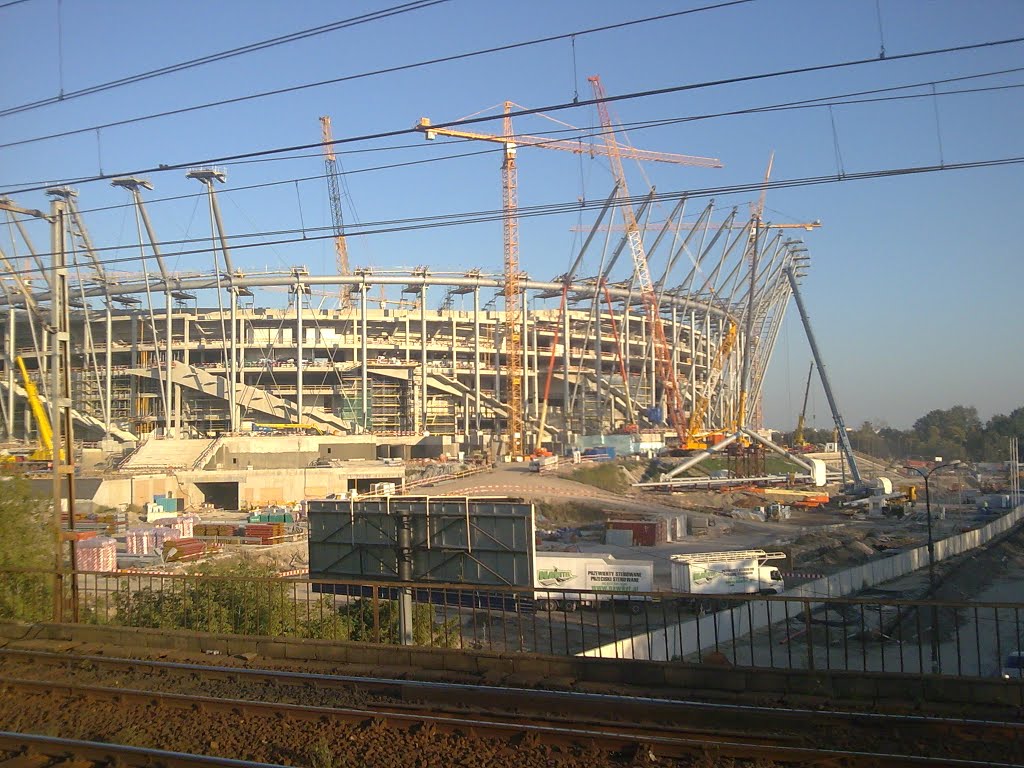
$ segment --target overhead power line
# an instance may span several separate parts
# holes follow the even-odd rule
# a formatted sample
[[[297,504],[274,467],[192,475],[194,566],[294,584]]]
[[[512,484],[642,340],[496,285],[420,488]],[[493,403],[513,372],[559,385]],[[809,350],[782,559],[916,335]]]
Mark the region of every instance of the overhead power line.
[[[762,180],[745,183],[692,190],[656,193],[651,201],[656,203],[675,202],[682,198],[693,199],[759,192],[764,189],[776,190],[952,171],[1024,165],[1024,155],[940,165],[916,166],[775,180],[766,183]],[[506,214],[501,208],[354,224],[346,230],[346,236],[353,237],[396,233],[501,221]],[[231,247],[235,252],[256,248],[311,242],[333,238],[333,227],[321,227],[231,234]],[[605,202],[600,200],[586,201],[574,200],[519,208],[518,214],[521,219],[576,213],[601,207]],[[176,252],[176,257],[209,253],[209,236],[158,242],[158,246],[166,248],[203,242],[204,247]],[[138,255],[98,260],[104,266],[124,263],[138,263]],[[613,205],[637,204],[649,195],[616,201]],[[95,253],[123,251],[123,246],[94,247]],[[10,270],[7,275],[37,273],[38,267]],[[279,239],[245,243],[240,240],[273,237]],[[39,257],[51,257],[52,253],[42,252]],[[309,232],[324,232],[320,236]]]
[[[413,63],[393,66],[335,78],[296,85],[163,111],[101,124],[24,139],[0,145],[3,148],[98,131],[160,118],[182,114],[325,86],[467,59],[628,27],[753,2],[753,0],[728,0],[716,4],[596,27],[463,53],[429,59]]]
[[[632,100],[734,84],[752,82],[809,73],[828,71],[870,64],[885,63],[1024,43],[1024,36],[1007,39],[893,55],[883,59],[861,59],[760,73],[607,96],[602,101],[609,102]],[[291,153],[323,147],[322,141],[253,151],[211,158],[193,160],[109,174],[103,174],[71,180],[70,184],[82,184],[110,179],[126,175],[135,176],[219,164],[246,159]],[[576,102],[564,102],[543,107],[517,110],[504,117],[517,117],[594,106],[598,99],[589,99]],[[385,139],[420,133],[416,128],[404,128],[333,140],[334,146],[365,141]],[[437,128],[470,125],[502,119],[504,115],[486,115],[433,124]],[[51,185],[39,185],[9,190],[8,195],[44,189]]]
[[[415,0],[403,4],[288,34],[180,62],[140,73],[70,91],[64,91],[58,95],[37,100],[6,108],[0,109],[0,118],[71,100],[213,63],[339,30],[356,26],[444,3],[451,0]]]
[[[848,100],[844,97],[858,94],[844,94],[773,105],[767,105],[718,113],[624,123],[619,126],[632,132],[686,122],[732,116],[840,105],[853,105],[971,94],[1024,88],[1024,82],[997,86],[990,86],[887,97]],[[483,155],[493,155],[502,152],[500,148],[451,153],[428,158],[354,168],[345,171],[348,176],[416,166]],[[324,173],[229,187],[223,191],[227,194],[321,180],[325,178]],[[577,129],[570,128],[536,132],[535,136],[562,136],[573,132],[571,139],[587,139],[600,138],[607,130],[601,126],[591,126]],[[359,153],[399,149],[440,148],[464,143],[456,140],[437,143],[418,143],[372,149],[355,150]],[[244,160],[224,164],[231,165],[320,157],[320,153],[314,154]],[[80,214],[92,213],[133,207],[134,203],[126,202],[80,209]],[[202,192],[147,198],[147,205],[193,198]],[[937,82],[949,82],[966,80],[1009,72],[1024,71],[1022,67],[1008,70],[949,78]],[[930,85],[930,81],[859,92],[877,94]],[[552,138],[553,141],[564,141],[566,138]],[[52,186],[65,182],[51,182]]]

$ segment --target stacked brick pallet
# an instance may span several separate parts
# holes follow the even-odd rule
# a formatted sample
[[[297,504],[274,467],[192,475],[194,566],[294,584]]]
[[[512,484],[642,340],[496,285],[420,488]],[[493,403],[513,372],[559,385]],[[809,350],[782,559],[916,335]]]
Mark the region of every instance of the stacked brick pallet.
[[[127,532],[126,541],[126,553],[132,555],[147,555],[156,551],[156,538],[153,530],[144,528],[129,528]]]
[[[237,526],[231,523],[195,523],[193,536],[214,537],[229,537],[236,536]]]
[[[178,538],[180,539],[169,540],[164,542],[162,550],[164,561],[169,562],[194,560],[202,557],[206,552],[206,545],[202,541],[192,538]]]
[[[76,543],[76,565],[78,570],[96,572],[112,572],[117,570],[117,552],[115,539],[107,537],[95,537]]]
[[[285,535],[285,525],[282,523],[263,523],[259,524],[248,524],[244,526],[245,536],[250,537],[259,538],[261,544],[274,544],[281,540]]]

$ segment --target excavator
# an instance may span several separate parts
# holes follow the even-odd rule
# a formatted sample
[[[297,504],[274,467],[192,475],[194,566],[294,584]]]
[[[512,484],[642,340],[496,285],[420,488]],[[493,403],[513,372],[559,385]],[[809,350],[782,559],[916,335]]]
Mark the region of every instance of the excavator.
[[[37,425],[38,443],[34,449],[27,453],[13,453],[3,457],[4,463],[17,463],[19,470],[27,472],[51,469],[53,458],[53,433],[51,424],[36,387],[29,375],[23,359],[19,355],[15,361],[20,370],[22,377],[27,400]]]

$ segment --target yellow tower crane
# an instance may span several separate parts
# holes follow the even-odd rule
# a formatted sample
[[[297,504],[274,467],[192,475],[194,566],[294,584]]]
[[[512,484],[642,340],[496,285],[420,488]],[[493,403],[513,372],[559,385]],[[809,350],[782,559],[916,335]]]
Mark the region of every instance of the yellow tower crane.
[[[585,144],[514,133],[512,129],[511,114],[513,103],[506,101],[503,106],[503,135],[493,135],[432,125],[430,118],[422,117],[416,127],[428,141],[440,136],[498,143],[504,147],[502,169],[504,237],[506,325],[505,330],[508,391],[507,398],[509,416],[507,428],[509,452],[514,458],[524,454],[523,440],[522,365],[521,329],[523,295],[519,265],[516,152],[520,145],[619,159],[621,169],[621,158],[703,167],[723,167],[718,159],[619,147],[611,134],[604,143]]]
[[[344,233],[344,221],[336,158],[333,148],[333,140],[330,116],[321,116],[320,120],[326,173],[330,198],[338,274],[345,277],[351,274],[346,241]],[[347,285],[342,285],[339,300],[339,306],[344,309],[351,309],[351,297]]]

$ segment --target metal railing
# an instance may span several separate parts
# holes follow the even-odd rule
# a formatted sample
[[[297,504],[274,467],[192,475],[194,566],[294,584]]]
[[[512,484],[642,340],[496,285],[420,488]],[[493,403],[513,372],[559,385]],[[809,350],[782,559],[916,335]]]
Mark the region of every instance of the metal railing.
[[[741,667],[976,677],[997,675],[1007,654],[1024,648],[1024,603],[924,601],[883,598],[793,598],[785,596],[734,596],[715,598],[669,593],[623,593],[437,584],[326,580],[199,574],[80,573],[59,575],[37,571],[0,571],[0,620],[56,621],[231,634],[392,643],[400,642],[397,599],[404,590],[413,602],[413,639],[417,645],[503,652],[699,662],[714,656]]]

